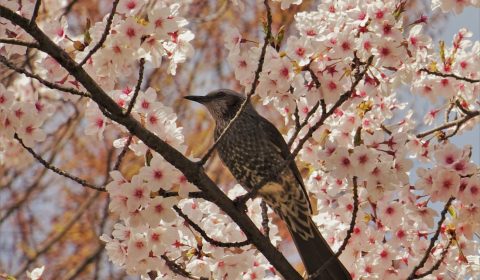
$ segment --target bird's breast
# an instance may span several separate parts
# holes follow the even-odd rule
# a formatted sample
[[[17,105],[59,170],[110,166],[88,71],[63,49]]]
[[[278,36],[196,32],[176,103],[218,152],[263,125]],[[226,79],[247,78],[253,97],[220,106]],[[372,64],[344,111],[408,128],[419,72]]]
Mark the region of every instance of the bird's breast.
[[[258,130],[256,124],[247,121],[246,119],[239,118],[225,134],[217,146],[218,153],[221,159],[231,172],[237,181],[246,188],[250,188],[263,180],[267,177],[271,177],[276,168],[283,160],[280,154],[272,146],[266,138],[264,133]],[[215,133],[215,137],[217,140],[224,128],[222,127],[217,127]]]

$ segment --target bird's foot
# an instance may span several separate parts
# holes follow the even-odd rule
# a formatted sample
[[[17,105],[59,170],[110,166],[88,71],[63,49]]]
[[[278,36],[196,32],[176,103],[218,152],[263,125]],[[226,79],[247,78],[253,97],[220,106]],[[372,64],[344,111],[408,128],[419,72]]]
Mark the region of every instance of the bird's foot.
[[[247,212],[246,202],[247,202],[249,198],[250,198],[248,194],[244,194],[237,197],[233,200],[233,202],[235,206],[238,210],[243,212]]]

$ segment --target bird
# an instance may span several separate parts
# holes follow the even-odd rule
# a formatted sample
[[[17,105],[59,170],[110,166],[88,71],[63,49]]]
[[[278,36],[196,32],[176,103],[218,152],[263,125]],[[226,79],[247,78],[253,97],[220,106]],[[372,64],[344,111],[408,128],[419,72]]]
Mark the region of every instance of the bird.
[[[258,113],[250,102],[246,103],[245,107],[226,132],[225,130],[245,101],[246,97],[232,90],[226,89],[218,89],[203,96],[185,95],[185,99],[199,103],[205,106],[215,121],[214,138],[216,142],[223,131],[224,135],[217,144],[216,149],[219,156],[238,183],[248,191],[261,183],[266,183],[258,190],[258,194],[286,224],[298,251],[308,275],[316,274],[317,270],[326,262],[329,262],[323,272],[311,280],[352,280],[350,273],[335,255],[312,219],[312,207],[302,177],[296,164],[293,159],[281,172],[279,169],[291,155],[290,151],[282,135],[272,123]]]

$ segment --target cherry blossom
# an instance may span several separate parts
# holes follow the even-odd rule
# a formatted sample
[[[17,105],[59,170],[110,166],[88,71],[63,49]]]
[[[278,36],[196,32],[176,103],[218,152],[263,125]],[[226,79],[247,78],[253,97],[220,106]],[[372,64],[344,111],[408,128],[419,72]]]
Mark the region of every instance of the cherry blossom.
[[[145,218],[147,222],[151,226],[156,226],[161,220],[167,222],[171,222],[177,217],[171,208],[175,202],[175,198],[167,198],[157,197],[149,201],[149,205],[145,209]]]

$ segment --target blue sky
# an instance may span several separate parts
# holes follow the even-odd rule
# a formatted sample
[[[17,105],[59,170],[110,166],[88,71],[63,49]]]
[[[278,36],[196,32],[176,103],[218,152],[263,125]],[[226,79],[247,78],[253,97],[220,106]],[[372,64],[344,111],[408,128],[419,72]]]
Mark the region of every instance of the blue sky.
[[[480,40],[480,9],[470,7],[472,8],[465,9],[463,13],[457,16],[453,14],[449,15],[448,21],[444,27],[443,34],[437,39],[445,41],[447,45],[451,45],[452,37],[463,27],[465,27],[473,33],[471,40],[476,41]],[[452,139],[452,142],[460,146],[463,146],[468,144],[473,146],[473,150],[472,159],[475,163],[480,164],[480,126],[476,125],[475,129],[464,133]]]

